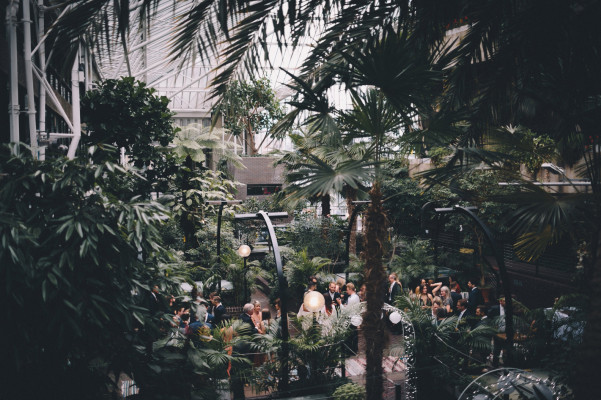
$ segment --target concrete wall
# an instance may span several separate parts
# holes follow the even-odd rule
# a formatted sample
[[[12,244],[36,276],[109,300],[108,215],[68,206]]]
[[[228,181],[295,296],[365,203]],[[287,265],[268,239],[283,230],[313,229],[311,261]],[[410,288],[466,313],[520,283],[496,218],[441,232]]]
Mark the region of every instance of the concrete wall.
[[[251,184],[256,185],[262,185],[260,184],[270,185],[277,184],[284,185],[284,167],[282,166],[274,167],[273,164],[275,160],[273,157],[243,157],[243,163],[246,167],[246,169],[234,169],[234,180],[242,184],[238,187],[238,193],[235,199],[244,200],[247,198],[246,189],[247,185]],[[251,196],[261,199],[269,196]]]

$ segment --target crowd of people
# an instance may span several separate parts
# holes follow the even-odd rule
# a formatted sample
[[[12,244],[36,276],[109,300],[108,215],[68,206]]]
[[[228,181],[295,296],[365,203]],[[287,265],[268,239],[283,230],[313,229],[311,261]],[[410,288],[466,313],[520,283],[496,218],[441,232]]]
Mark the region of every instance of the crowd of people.
[[[437,324],[451,316],[457,316],[457,324],[466,323],[473,327],[486,323],[494,317],[504,315],[504,299],[500,299],[499,303],[488,307],[475,280],[471,279],[467,281],[467,296],[462,295],[462,288],[454,276],[449,276],[447,284],[429,279],[422,279],[419,285],[409,292],[409,297],[423,308],[430,310],[433,323]],[[183,335],[192,336],[208,332],[233,318],[227,312],[220,296],[215,292],[211,293],[206,301],[195,289],[191,292],[192,299],[187,302],[182,302],[171,296],[166,307],[160,306],[164,302],[155,285],[152,291],[147,305],[152,312],[168,312],[172,314],[171,326],[176,326]],[[325,301],[322,309],[318,311],[325,318],[345,307],[352,306],[366,300],[366,287],[363,283],[359,289],[351,282],[346,283],[343,278],[328,283],[327,290],[322,293]],[[280,302],[277,298],[271,308],[262,306],[258,300],[253,300],[243,307],[243,313],[237,318],[247,323],[252,333],[264,334],[268,332],[274,308],[276,320],[280,315]],[[403,287],[396,273],[390,273],[384,294],[384,302],[394,305],[403,292]],[[311,276],[307,283],[305,294],[317,290],[318,284],[317,277]],[[302,302],[297,314],[298,317],[312,314]],[[503,332],[503,326],[499,326],[499,330]]]
[[[490,322],[494,316],[504,315],[504,299],[500,299],[498,304],[488,307],[475,279],[468,279],[467,284],[467,295],[462,294],[462,289],[455,276],[448,276],[448,282],[436,282],[432,279],[421,279],[420,284],[413,290],[409,291],[410,298],[421,306],[425,310],[430,310],[433,323],[438,325],[447,318],[453,316],[457,316],[457,326],[465,322],[472,328]],[[394,305],[399,297],[403,294],[402,285],[398,278],[396,273],[391,273],[388,278],[388,285],[384,297],[386,303]],[[503,326],[499,326],[499,330],[503,332]]]

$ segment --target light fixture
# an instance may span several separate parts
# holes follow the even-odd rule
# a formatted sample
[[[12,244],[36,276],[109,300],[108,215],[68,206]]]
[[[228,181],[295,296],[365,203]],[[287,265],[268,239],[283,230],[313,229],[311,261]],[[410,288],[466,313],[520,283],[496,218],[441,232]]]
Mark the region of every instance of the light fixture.
[[[237,251],[238,255],[244,258],[245,258],[249,257],[251,252],[251,248],[247,245],[241,245]]]
[[[308,311],[313,312],[317,312],[321,310],[325,303],[325,299],[323,295],[319,292],[315,291],[310,291],[305,295],[303,300],[303,304]]]
[[[85,80],[85,67],[84,63],[80,63],[78,67],[78,78],[79,82],[84,82]]]
[[[401,321],[402,317],[400,313],[396,311],[392,313],[391,313],[389,317],[389,319],[393,324],[397,324]]]

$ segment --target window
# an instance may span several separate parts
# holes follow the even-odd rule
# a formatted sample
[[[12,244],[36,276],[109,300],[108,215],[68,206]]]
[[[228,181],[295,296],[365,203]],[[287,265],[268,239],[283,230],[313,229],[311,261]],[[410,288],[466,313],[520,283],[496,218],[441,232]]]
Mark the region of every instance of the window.
[[[282,184],[267,184],[263,185],[259,184],[248,184],[247,187],[247,196],[270,195],[279,192],[282,188]]]

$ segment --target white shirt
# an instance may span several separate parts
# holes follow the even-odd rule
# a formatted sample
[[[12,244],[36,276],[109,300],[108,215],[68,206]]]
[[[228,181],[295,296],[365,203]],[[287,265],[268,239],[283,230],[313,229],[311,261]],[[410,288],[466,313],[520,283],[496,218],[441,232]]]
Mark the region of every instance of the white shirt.
[[[463,316],[467,310],[468,309],[464,309],[458,316],[457,323],[456,322],[456,327],[458,326]]]
[[[355,293],[354,293],[350,295],[347,300],[347,305],[349,306],[351,305],[360,303],[360,300],[359,296]]]

